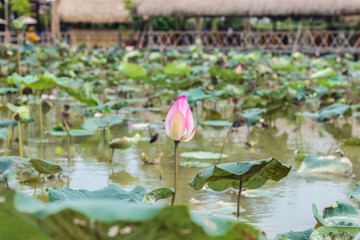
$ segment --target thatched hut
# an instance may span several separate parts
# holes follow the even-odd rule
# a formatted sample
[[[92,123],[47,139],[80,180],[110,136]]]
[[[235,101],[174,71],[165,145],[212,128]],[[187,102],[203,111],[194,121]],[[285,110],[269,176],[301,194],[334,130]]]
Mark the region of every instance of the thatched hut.
[[[93,24],[110,23],[122,23],[131,21],[130,13],[128,9],[126,9],[125,4],[122,0],[57,0],[52,3],[52,23],[53,37],[58,39],[61,38],[60,33],[60,22],[71,23],[89,23]],[[105,40],[105,44],[114,44],[119,41],[117,32],[116,30],[110,31],[112,30],[105,31],[101,30],[86,30],[88,31],[72,29],[70,32],[71,42],[83,42],[85,38],[91,46],[92,42],[99,43],[98,37],[104,38],[100,43]]]
[[[129,21],[129,10],[125,9],[123,1],[119,0],[61,0],[57,0],[58,3],[57,8],[58,15],[61,21],[65,22],[74,23],[84,22],[87,23],[115,23]]]
[[[360,14],[360,0],[301,0],[297,1],[293,0],[240,0],[180,0],[144,0],[137,6],[137,14],[144,16],[175,16],[196,17],[211,16],[215,17],[220,16],[237,16],[248,17],[265,16],[269,17],[288,16],[339,16]]]

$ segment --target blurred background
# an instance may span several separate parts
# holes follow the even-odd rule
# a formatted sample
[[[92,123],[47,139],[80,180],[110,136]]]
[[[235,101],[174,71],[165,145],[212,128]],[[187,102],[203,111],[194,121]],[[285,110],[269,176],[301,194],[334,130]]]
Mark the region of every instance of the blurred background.
[[[12,25],[13,20],[21,20],[26,27],[23,40],[28,39],[39,44],[49,44],[60,41],[73,45],[82,43],[90,47],[115,45],[141,47],[149,47],[155,49],[187,48],[192,45],[213,48],[228,49],[237,48],[247,50],[259,49],[266,51],[283,53],[299,51],[306,53],[327,53],[358,52],[360,48],[359,16],[360,12],[360,0],[354,0],[301,0],[297,1],[281,0],[245,0],[241,1],[229,0],[185,0],[181,1],[169,0],[0,0],[0,43],[16,42],[16,34]]]

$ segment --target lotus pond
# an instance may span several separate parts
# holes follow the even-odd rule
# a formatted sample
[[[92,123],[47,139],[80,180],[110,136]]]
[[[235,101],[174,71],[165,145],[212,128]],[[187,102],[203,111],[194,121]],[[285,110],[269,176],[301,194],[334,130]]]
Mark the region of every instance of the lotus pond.
[[[88,49],[83,46],[73,48],[63,45],[42,48],[27,45],[20,48],[21,61],[19,70],[17,50],[10,47],[0,47],[1,144],[0,171],[0,233],[1,239],[179,239],[325,239],[352,239],[360,230],[360,216],[358,211],[359,191],[356,187],[359,180],[360,128],[359,120],[360,64],[351,54],[342,55],[308,56],[299,53],[277,56],[259,52],[211,51],[194,47],[187,52],[169,51],[127,50],[116,47]],[[165,129],[165,118],[172,105],[182,95],[187,96],[197,131],[191,141],[179,144],[179,164],[175,206],[170,206],[174,183],[174,141],[167,136]],[[239,181],[242,186],[239,219],[237,213]]]

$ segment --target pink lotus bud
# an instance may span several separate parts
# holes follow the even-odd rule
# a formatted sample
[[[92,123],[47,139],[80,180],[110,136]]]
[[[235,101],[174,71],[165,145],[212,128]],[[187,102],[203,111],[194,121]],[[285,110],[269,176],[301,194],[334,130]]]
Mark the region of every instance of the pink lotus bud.
[[[130,124],[130,128],[136,130],[143,130],[147,128],[148,128],[149,124],[147,123],[136,123],[134,124]]]
[[[49,99],[49,95],[47,94],[42,94],[41,97],[41,99],[45,100]]]
[[[235,72],[238,74],[240,74],[242,71],[242,65],[240,64],[235,68]]]
[[[94,117],[99,118],[105,117],[104,116],[104,114],[98,112],[94,114]]]
[[[316,58],[314,57],[312,57],[312,60],[316,60]]]
[[[320,55],[320,54],[317,50],[315,53],[316,58],[317,57],[321,56]]]
[[[336,62],[339,62],[337,63],[341,62],[341,57],[339,56],[336,57]]]
[[[216,57],[212,55],[209,57],[210,62],[211,61],[215,61],[216,59]]]
[[[187,97],[184,95],[179,97],[175,104],[172,106],[167,115],[165,123],[166,125],[166,134],[172,139],[176,141],[186,142],[190,141],[193,137],[195,133],[196,129],[194,127],[194,121],[191,110],[188,104]]]

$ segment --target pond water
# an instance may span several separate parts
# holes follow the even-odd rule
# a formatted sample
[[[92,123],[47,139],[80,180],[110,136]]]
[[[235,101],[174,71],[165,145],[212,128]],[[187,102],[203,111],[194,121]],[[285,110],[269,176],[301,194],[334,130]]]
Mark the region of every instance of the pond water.
[[[272,126],[265,129],[259,126],[248,129],[246,125],[231,133],[224,151],[228,156],[222,162],[254,160],[272,157],[293,166],[288,176],[278,182],[268,181],[260,190],[271,190],[275,195],[257,198],[243,197],[240,206],[246,211],[241,213],[241,218],[263,230],[270,238],[282,232],[306,230],[315,226],[316,222],[312,212],[312,203],[315,203],[319,211],[337,201],[349,201],[346,196],[348,192],[353,191],[360,176],[359,158],[360,148],[344,146],[340,140],[346,135],[360,136],[360,125],[355,122],[345,128],[341,120],[336,123],[319,123],[311,119],[305,119],[301,126],[297,128],[293,120],[279,118]],[[141,159],[141,151],[153,158],[159,154],[158,143],[153,144],[143,141],[126,150],[116,150],[113,156],[113,164],[109,164],[111,150],[104,141],[102,130],[89,137],[73,137],[71,147],[72,160],[69,167],[75,171],[68,175],[61,175],[60,179],[48,179],[44,182],[24,184],[10,182],[10,187],[47,202],[46,188],[54,187],[95,190],[114,184],[128,190],[138,185],[144,186],[148,191],[161,187],[173,187],[173,142],[166,136],[163,122],[170,106],[163,106],[160,111],[137,111],[133,108],[124,108],[119,112],[128,118],[123,124],[111,127],[111,138],[126,136],[132,136],[138,131],[142,137],[149,137],[149,130],[135,131],[129,127],[131,123],[149,122],[160,135],[159,139],[161,148],[164,153],[162,160],[163,175],[160,181],[158,168],[153,165],[145,165]],[[301,163],[294,158],[294,150],[300,149],[307,153],[320,155],[326,153],[333,144],[332,155],[338,147],[342,149],[353,164],[355,178],[346,178],[342,176],[322,175],[307,175],[296,172]],[[187,184],[201,168],[179,166],[179,185],[176,203],[184,203],[196,210],[206,209],[216,202],[220,201],[236,203],[237,195],[233,192],[215,192],[203,190],[195,191]],[[45,141],[41,143],[37,118],[34,122],[24,127],[26,157],[39,158],[55,161],[67,167],[68,162],[66,154],[67,141],[66,137],[55,137],[45,136]],[[220,152],[228,127],[218,127],[204,126],[198,123],[196,134],[192,141],[180,144],[179,152],[200,151]],[[49,129],[60,120],[63,102],[61,101],[43,115],[45,128]],[[75,128],[79,128],[83,120],[81,112],[77,110],[79,106],[73,105],[71,109],[71,121]],[[232,119],[230,111],[219,103],[217,107],[225,118]],[[54,155],[56,146],[64,147],[65,153],[59,156]],[[11,145],[11,155],[18,155],[18,146],[16,142]],[[244,144],[247,139],[255,142],[254,148],[249,148]],[[199,160],[208,163],[214,163],[218,160]],[[197,119],[203,116],[196,116],[195,112],[201,112],[201,108],[193,113]],[[189,160],[180,156],[180,162]],[[38,118],[38,113],[34,112],[34,117]],[[169,199],[161,202],[171,203]],[[6,142],[2,142],[3,148]]]

